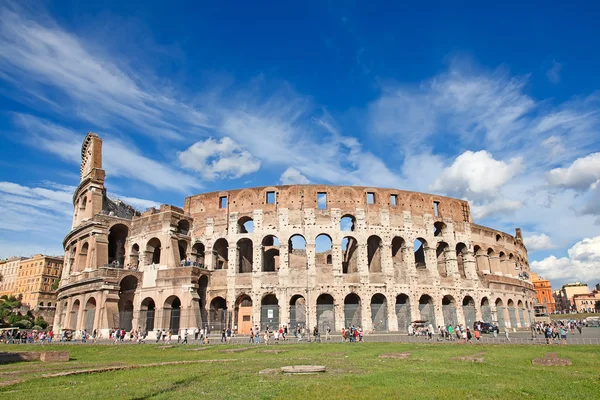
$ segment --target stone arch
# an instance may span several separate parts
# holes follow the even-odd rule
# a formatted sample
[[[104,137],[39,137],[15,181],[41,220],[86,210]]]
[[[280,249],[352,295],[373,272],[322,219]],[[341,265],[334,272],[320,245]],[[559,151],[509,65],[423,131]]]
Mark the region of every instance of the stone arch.
[[[514,328],[518,326],[517,313],[514,301],[510,298],[507,302],[507,308],[509,316],[510,326]]]
[[[118,327],[128,332],[134,327],[132,325],[134,309],[133,303],[134,304],[135,293],[138,285],[138,278],[134,275],[127,275],[121,279],[120,284],[118,308],[119,314],[118,323]]]
[[[253,270],[253,243],[251,239],[247,238],[243,238],[237,241],[238,259],[238,273],[251,273]]]
[[[316,317],[317,315],[317,325],[320,332],[324,332],[328,328],[335,332],[335,322],[334,297],[327,293],[321,293],[317,298],[316,304],[317,310]]]
[[[188,235],[190,230],[190,222],[186,219],[181,219],[178,223],[177,228],[177,232],[184,235]]]
[[[147,242],[146,246],[147,260],[151,261],[152,264],[161,264],[161,243],[159,239],[154,237]]]
[[[198,266],[202,268],[204,268],[205,264],[205,245],[201,242],[197,241],[193,246],[192,249],[191,254],[193,261],[193,266]]]
[[[90,297],[87,301],[85,307],[84,327],[90,335],[93,333],[96,310],[97,305],[94,297]]]
[[[465,322],[464,322],[466,327],[473,328],[475,322],[477,318],[476,313],[475,300],[471,296],[467,295],[463,298],[462,305],[463,314]]]
[[[456,302],[453,296],[447,295],[442,298],[442,309],[444,320],[444,324],[447,325],[457,326],[458,324],[457,309]]]
[[[356,219],[353,215],[349,214],[344,214],[340,219],[340,231],[354,231],[356,226]]]
[[[439,237],[443,236],[446,231],[447,227],[447,226],[444,222],[440,221],[436,221],[434,224],[434,235],[435,237]]]
[[[351,236],[347,236],[342,239],[342,273],[358,273],[358,247],[357,240]]]
[[[498,327],[500,328],[504,328],[502,327],[506,326],[505,317],[504,312],[505,314],[505,309],[503,301],[501,298],[497,298],[495,302],[496,314],[498,322]]]
[[[327,234],[323,233],[316,236],[315,241],[315,261],[316,267],[322,267],[332,264],[332,245],[333,243],[331,237]]]
[[[456,252],[456,257],[459,274],[462,278],[466,278],[465,263],[465,257],[468,252],[468,250],[466,244],[459,242],[457,244],[455,248]]]
[[[288,243],[288,264],[290,269],[305,269],[307,260],[306,247],[306,240],[303,235],[299,234],[294,234],[289,238]]]
[[[279,301],[277,297],[274,293],[268,293],[262,297],[261,302],[261,330],[272,329],[279,329]]]
[[[208,276],[203,274],[199,277],[198,282],[198,288],[197,292],[199,297],[200,319],[202,322],[203,327],[208,328],[208,323],[207,300],[207,296],[209,280]]]
[[[279,241],[277,237],[273,235],[268,235],[263,238],[262,243],[262,250],[263,254],[262,261],[262,272],[275,272],[279,270],[280,260],[280,256]]]
[[[305,297],[299,294],[296,294],[291,297],[289,304],[290,309],[289,312],[289,326],[292,330],[298,327],[298,326],[302,328],[306,327],[306,321],[307,311]]]
[[[228,269],[228,252],[229,248],[228,242],[225,238],[221,238],[214,242],[213,249],[213,268],[216,270]]]
[[[419,306],[420,320],[426,323],[430,324],[434,327],[436,327],[436,323],[434,303],[433,298],[427,294],[423,294],[419,299]]]
[[[146,297],[141,303],[139,323],[141,324],[144,332],[149,332],[153,331],[155,327],[156,309],[156,305],[154,299],[151,297]]]
[[[402,332],[408,332],[408,327],[411,323],[411,318],[410,299],[407,294],[402,293],[396,296],[395,309],[398,325],[398,330]]]
[[[481,313],[483,322],[492,322],[492,314],[489,300],[487,297],[483,297],[480,304],[481,308]]]
[[[132,267],[136,268],[139,266],[139,262],[140,248],[138,244],[134,243],[131,248],[129,256],[129,263]]]
[[[360,297],[355,293],[350,293],[345,297],[344,302],[345,327],[349,327],[353,326],[357,327],[362,325],[361,312],[361,301]]]
[[[80,303],[79,299],[76,299],[73,303],[71,308],[70,317],[70,328],[75,330],[77,328],[79,312],[80,307]]]
[[[170,295],[165,301],[163,306],[165,313],[165,325],[168,326],[169,331],[177,335],[180,327],[181,309],[181,301],[178,296],[174,295]]]
[[[447,277],[446,256],[446,252],[449,248],[449,245],[445,242],[439,242],[436,248],[437,267],[439,275],[442,277]]]
[[[487,262],[486,253],[479,245],[475,245],[473,249],[474,253],[475,260],[476,266],[476,270],[479,276],[483,276],[484,270],[489,270],[489,263]]]
[[[80,272],[87,268],[87,261],[89,248],[89,244],[87,241],[82,244],[80,248],[76,265],[75,272]]]
[[[425,249],[428,245],[426,239],[420,238],[415,239],[414,244],[414,257],[415,265],[417,269],[425,269],[426,267]]]
[[[377,293],[372,296],[371,301],[371,319],[373,330],[378,331],[388,331],[388,324],[387,299],[385,295],[380,293]]]
[[[114,225],[109,229],[108,240],[108,260],[109,264],[115,264],[121,267],[125,264],[125,245],[128,235],[129,229],[126,225],[118,223]]]
[[[254,231],[254,222],[252,218],[248,216],[242,216],[242,217],[238,219],[238,233],[253,233]]]
[[[236,327],[236,332],[239,334],[249,334],[253,328],[252,313],[253,306],[253,302],[250,296],[244,293],[238,296],[235,302],[234,319]]]
[[[492,273],[499,272],[500,268],[498,264],[499,261],[497,257],[497,253],[492,248],[488,248],[487,250],[488,262],[488,268],[491,274]]]
[[[381,253],[382,241],[380,237],[376,235],[373,235],[368,238],[367,243],[368,266],[369,272],[374,273],[378,273],[382,272],[382,265]]]
[[[186,260],[187,262],[187,254],[188,242],[185,240],[180,240],[182,239],[178,240],[178,246],[179,260],[181,265],[187,265]]]

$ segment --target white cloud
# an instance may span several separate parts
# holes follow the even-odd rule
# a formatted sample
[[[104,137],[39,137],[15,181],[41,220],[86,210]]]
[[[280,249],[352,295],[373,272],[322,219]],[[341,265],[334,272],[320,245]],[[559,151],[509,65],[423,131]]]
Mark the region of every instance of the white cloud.
[[[193,177],[177,170],[166,164],[142,155],[136,147],[108,135],[102,134],[103,142],[103,166],[110,176],[123,177],[140,181],[159,189],[187,192],[200,186],[198,181]],[[15,121],[30,135],[29,144],[34,147],[54,154],[73,164],[79,165],[81,161],[81,146],[84,138],[84,134],[79,134],[45,120],[28,115],[17,114]]]
[[[531,269],[550,279],[576,281],[595,283],[600,275],[600,236],[583,239],[571,247],[568,251],[568,257],[558,258],[552,255],[540,261],[535,261],[531,263]]]
[[[557,168],[553,169],[548,173],[547,180],[550,185],[579,190],[585,190],[600,183],[600,152],[597,153],[593,153],[581,158],[579,158],[567,167]]]
[[[171,91],[166,87],[152,85],[156,80],[148,76],[135,76],[132,69],[118,63],[125,58],[104,58],[98,51],[84,42],[81,38],[62,29],[46,16],[32,16],[22,9],[15,7],[14,3],[0,8],[0,72],[6,80],[14,83],[20,89],[7,94],[31,93],[39,101],[54,108],[56,112],[67,115],[74,114],[80,118],[101,127],[135,127],[140,133],[165,138],[181,138],[192,130],[202,129],[210,125],[206,115],[166,94]],[[36,7],[36,13],[42,12]]]
[[[501,198],[497,198],[489,202],[480,203],[471,201],[471,212],[472,216],[475,221],[480,220],[493,215],[503,214],[504,215],[514,215],[514,212],[523,206],[522,202],[515,200]]]
[[[204,141],[197,142],[184,151],[180,152],[178,156],[181,165],[185,168],[199,172],[205,180],[211,180],[227,178],[237,178],[258,171],[261,163],[246,150],[242,148],[229,137],[223,137],[220,141],[210,138]]]
[[[161,204],[152,200],[142,199],[134,197],[123,196],[116,194],[110,194],[109,197],[113,200],[119,200],[133,207],[139,211],[143,211],[150,208],[159,208]]]
[[[310,182],[306,177],[293,167],[288,167],[282,174],[280,178],[280,183],[284,185],[301,184],[309,184]]]
[[[475,199],[496,194],[499,188],[523,170],[522,160],[519,158],[514,158],[507,162],[495,160],[490,153],[484,150],[476,152],[467,151],[457,157],[450,167],[445,169],[437,180],[433,183],[432,188],[435,190],[440,190],[444,192]]]
[[[560,74],[563,65],[555,60],[553,60],[552,65],[546,72],[546,76],[551,83],[556,84],[560,82]]]
[[[552,242],[551,238],[547,235],[542,233],[543,234],[533,234],[524,236],[524,241],[527,248],[529,252],[541,250],[546,250],[554,248],[556,246]]]

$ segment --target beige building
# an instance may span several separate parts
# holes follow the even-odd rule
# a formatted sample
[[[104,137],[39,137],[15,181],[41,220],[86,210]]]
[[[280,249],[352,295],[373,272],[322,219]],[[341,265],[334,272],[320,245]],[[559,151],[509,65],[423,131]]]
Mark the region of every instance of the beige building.
[[[272,186],[199,194],[185,198],[182,208],[166,204],[140,213],[125,204],[110,199],[104,186],[105,172],[102,168],[102,139],[90,132],[82,145],[81,180],[73,196],[74,214],[72,229],[64,238],[65,264],[59,289],[54,328],[97,329],[105,336],[110,328],[141,328],[153,335],[157,328],[173,330],[203,326],[214,332],[227,327],[246,334],[250,326],[271,327],[287,326],[339,330],[350,325],[361,326],[367,331],[405,331],[412,320],[424,320],[434,326],[461,323],[470,326],[477,320],[498,322],[503,327],[528,327],[537,295],[529,278],[528,255],[518,228],[515,236],[473,223],[467,201],[435,195],[382,188],[315,185]]]
[[[587,284],[576,282],[564,285],[563,285],[559,293],[555,297],[557,301],[556,306],[559,311],[568,312],[575,312],[578,310],[575,303],[574,298],[575,295],[586,295],[590,293],[590,290]]]
[[[26,258],[20,257],[11,257],[6,260],[3,260],[0,264],[0,273],[3,277],[3,280],[0,284],[0,296],[5,295],[10,295],[15,293],[18,273],[21,262]]]
[[[595,307],[596,301],[600,301],[600,293],[594,292],[583,294],[577,294],[573,295],[573,306],[577,312],[595,312]]]
[[[27,259],[21,260],[17,275],[14,293],[23,295],[22,303],[33,309],[46,308],[52,308],[56,307],[56,292],[52,290],[52,286],[59,281],[61,277],[64,258],[62,257],[48,256],[39,254]]]

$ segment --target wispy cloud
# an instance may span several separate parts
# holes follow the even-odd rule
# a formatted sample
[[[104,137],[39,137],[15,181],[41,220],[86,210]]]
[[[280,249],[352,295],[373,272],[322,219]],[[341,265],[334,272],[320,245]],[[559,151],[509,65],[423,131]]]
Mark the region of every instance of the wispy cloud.
[[[109,135],[103,134],[103,167],[114,176],[127,178],[143,182],[158,189],[167,190],[174,190],[180,192],[187,192],[200,187],[199,181],[195,178],[170,166],[171,160],[163,163],[145,156],[132,144],[124,142]],[[43,151],[52,153],[71,163],[78,165],[81,161],[81,144],[85,136],[46,120],[29,115],[17,114],[15,120],[19,126],[29,134],[29,144]]]
[[[546,76],[550,82],[554,84],[558,84],[560,81],[560,75],[563,65],[555,60],[553,60],[552,65],[546,72]]]
[[[187,104],[165,94],[169,88],[152,85],[156,81],[146,76],[137,76],[129,69],[125,69],[114,60],[98,56],[78,37],[62,29],[49,18],[29,15],[26,10],[7,5],[0,8],[0,73],[5,79],[19,86],[20,91],[31,93],[65,117],[70,117],[71,113],[81,119],[103,128],[113,128],[118,127],[135,128],[138,133],[163,138],[180,138],[191,131],[207,128],[210,124],[208,116]]]

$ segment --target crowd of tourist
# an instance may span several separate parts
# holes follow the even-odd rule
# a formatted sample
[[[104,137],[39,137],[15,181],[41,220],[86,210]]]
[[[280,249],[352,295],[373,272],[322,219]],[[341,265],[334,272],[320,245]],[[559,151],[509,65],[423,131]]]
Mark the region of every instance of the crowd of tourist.
[[[531,325],[531,331],[532,339],[535,340],[538,335],[543,335],[547,344],[552,344],[556,341],[558,343],[560,339],[560,344],[567,344],[567,337],[569,332],[574,336],[576,331],[581,335],[584,327],[587,327],[587,321],[583,320],[571,321],[562,321],[558,321],[546,322],[547,323],[538,322]]]

